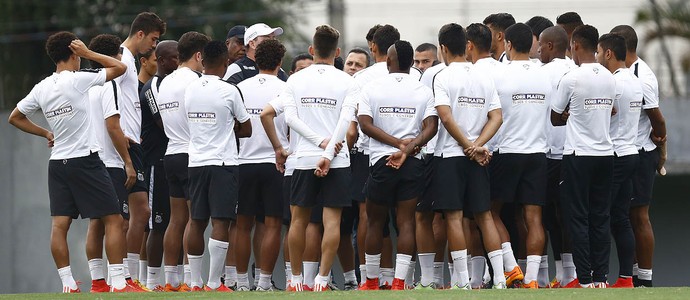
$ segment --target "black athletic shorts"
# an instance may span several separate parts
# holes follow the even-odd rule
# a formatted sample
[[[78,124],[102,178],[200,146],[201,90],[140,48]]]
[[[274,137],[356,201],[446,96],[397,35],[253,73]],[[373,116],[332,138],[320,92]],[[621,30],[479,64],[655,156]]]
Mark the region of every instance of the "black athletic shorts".
[[[76,158],[49,161],[48,175],[48,182],[51,216],[68,216],[74,219],[80,216],[84,218],[97,218],[120,213],[117,196],[110,177],[97,153],[93,153],[88,156]]]
[[[170,197],[177,198],[190,199],[188,176],[188,154],[184,153],[167,155],[164,158],[164,166],[168,183]]]
[[[561,177],[562,167],[561,169],[562,160],[554,159],[547,159],[547,181],[546,202],[556,202],[556,203],[560,201],[560,191]]]
[[[434,200],[436,196],[435,190],[436,189],[432,188],[433,184],[435,168],[437,161],[442,159],[437,157],[432,154],[425,154],[422,158],[424,165],[423,177],[421,179],[423,185],[422,188],[421,195],[419,198],[416,209],[417,212],[433,212],[433,206]]]
[[[350,159],[352,175],[352,181],[350,185],[350,193],[352,201],[361,202],[365,202],[365,192],[364,188],[365,184],[369,177],[370,172],[369,163],[369,156],[357,151],[356,149],[352,149]]]
[[[507,203],[515,202],[520,204],[537,205],[542,206],[546,204],[547,174],[547,160],[544,153],[521,154],[509,153],[499,153],[493,157],[491,168],[491,200]]]
[[[632,180],[633,182],[633,193],[631,207],[645,206],[651,204],[653,191],[653,187],[655,179],[657,166],[660,159],[660,153],[657,147],[653,151],[646,151],[643,149],[639,151],[639,161]]]
[[[282,217],[283,212],[282,193],[282,188],[283,174],[276,170],[275,164],[271,163],[261,163],[257,164],[243,164],[239,166],[239,195],[237,207],[237,215],[255,216],[258,212],[262,212],[264,216],[275,217]]]
[[[130,142],[128,151],[134,168],[137,175],[135,185],[130,189],[129,193],[142,192],[148,192],[148,187],[145,181],[145,172],[143,148],[140,144]]]
[[[433,207],[435,211],[454,210],[465,210],[467,215],[488,211],[490,208],[490,193],[488,167],[481,167],[478,163],[464,156],[441,158],[436,158],[437,161],[434,184],[432,188],[436,189],[437,198],[434,202]]]
[[[397,202],[409,200],[417,198],[421,194],[422,182],[422,176],[424,172],[424,164],[421,160],[414,157],[407,158],[403,165],[397,170],[386,165],[388,155],[378,160],[370,169],[370,174],[367,185],[366,195],[368,201],[384,206],[395,207]]]
[[[351,179],[350,168],[331,168],[326,177],[317,177],[314,173],[314,169],[302,170],[294,170],[291,185],[291,205],[303,207],[314,207],[318,205],[320,193],[322,197],[324,207],[334,207],[334,208],[351,206],[351,200],[348,193]]]
[[[352,206],[343,208],[341,217],[340,230],[340,235],[351,235],[354,229],[355,219],[358,215],[359,211],[358,203],[360,202],[353,201]]]
[[[282,197],[283,205],[283,225],[289,226],[291,221],[290,200],[291,187],[292,175],[284,176],[282,187],[283,193],[283,199]],[[322,199],[319,194],[318,199],[319,197],[318,205],[313,207],[310,219],[310,223],[321,224],[323,215],[323,204]]]
[[[208,218],[225,219],[235,219],[238,195],[238,175],[239,171],[237,166],[201,166],[201,167],[189,167],[189,186],[191,205],[191,217],[195,220],[207,220]]]
[[[157,231],[164,232],[167,228],[170,218],[170,206],[169,189],[163,160],[162,159],[152,166],[147,166],[146,178],[149,196],[149,205],[151,209],[151,216],[149,222],[149,228]]]
[[[118,200],[118,205],[120,209],[120,213],[125,220],[129,220],[128,194],[127,190],[125,186],[126,180],[126,173],[124,169],[120,168],[106,168],[107,171],[111,179],[112,184],[115,190]]]

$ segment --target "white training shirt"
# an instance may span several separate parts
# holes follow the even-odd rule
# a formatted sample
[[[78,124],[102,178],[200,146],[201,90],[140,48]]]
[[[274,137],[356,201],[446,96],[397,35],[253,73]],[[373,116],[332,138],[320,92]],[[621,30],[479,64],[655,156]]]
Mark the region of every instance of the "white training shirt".
[[[428,68],[423,72],[423,73],[420,79],[421,83],[433,91],[433,80],[437,73],[445,68],[446,66],[443,62],[436,65]],[[437,143],[438,137],[438,131],[427,143],[422,149],[422,153],[427,154],[433,155]],[[439,122],[439,130],[441,126],[442,126]]]
[[[496,146],[499,153],[519,153],[523,154],[536,153],[545,153],[547,148],[545,127],[546,123],[545,115],[549,109],[546,102],[552,91],[548,74],[538,65],[528,60],[513,60],[506,67],[503,74],[495,85],[500,98],[503,118],[502,131]]]
[[[264,163],[275,163],[275,152],[269,139],[262,125],[260,117],[264,107],[284,90],[286,83],[279,79],[276,75],[258,74],[239,83],[237,86],[242,93],[247,111],[251,118],[252,132],[251,137],[245,138],[240,138],[239,164]],[[285,136],[282,132],[281,125],[285,124],[284,117],[285,116],[281,115],[274,119],[277,134],[280,138]]]
[[[326,150],[320,148],[318,144],[327,138],[337,138],[335,130],[340,119],[341,111],[353,111],[348,120],[353,120],[359,94],[359,89],[353,78],[346,73],[337,69],[333,65],[314,64],[294,74],[288,79],[286,88],[281,95],[285,102],[286,121],[291,129],[299,134],[295,150],[296,159],[295,168],[299,170],[315,169],[317,163]],[[331,162],[331,168],[344,168],[350,166],[349,155],[345,146]]]
[[[107,168],[124,168],[124,163],[116,149],[108,132],[105,120],[113,116],[120,114],[119,109],[119,101],[122,99],[121,92],[114,80],[110,81],[101,86],[94,86],[89,90],[90,106],[90,111],[92,119],[93,129],[97,142],[101,150],[97,153]]]
[[[639,79],[627,68],[620,68],[613,73],[616,84],[618,98],[613,102],[617,113],[611,117],[610,136],[613,144],[614,152],[617,156],[625,156],[639,153],[636,146],[637,128],[639,123],[642,104],[643,94],[641,83]]]
[[[279,96],[269,102],[275,111],[276,115],[274,119],[274,124],[276,125],[278,137],[283,147],[289,154],[286,160],[284,176],[291,176],[294,170],[295,160],[295,156],[293,152],[295,148],[298,134],[294,131],[290,133],[290,138],[288,141],[288,127],[283,114],[285,110],[285,106],[286,102]]]
[[[121,91],[122,99],[120,102],[121,119],[120,120],[122,128],[126,137],[137,143],[140,143],[141,137],[141,107],[138,89],[139,85],[138,76],[135,57],[129,49],[121,44],[122,54],[121,61],[128,67],[124,74],[114,79]]]
[[[503,76],[508,61],[502,63],[490,56],[477,60],[474,64],[474,69],[481,70],[486,73],[490,74],[496,86],[500,77]],[[489,151],[493,153],[496,149],[497,144],[503,127],[501,126],[498,130],[494,135],[485,145]]]
[[[51,160],[85,157],[100,150],[92,129],[89,98],[88,92],[91,87],[104,84],[106,77],[106,69],[98,70],[66,71],[54,73],[34,86],[28,95],[17,104],[17,110],[28,117],[41,109],[54,135],[54,145],[51,151]]]
[[[241,67],[236,63],[231,63],[226,70],[226,74],[224,75],[223,80],[227,80],[226,81],[233,75],[237,73],[241,72]]]
[[[556,58],[541,67],[549,74],[552,91],[551,96],[547,97],[546,126],[547,149],[546,156],[550,159],[561,160],[563,155],[563,149],[565,141],[566,131],[565,126],[553,126],[550,120],[551,112],[551,104],[556,94],[559,83],[564,74],[577,67],[571,59],[566,59]]]
[[[612,74],[604,67],[597,63],[585,63],[564,75],[559,84],[556,97],[553,98],[552,110],[560,114],[569,106],[569,117],[566,124],[566,137],[563,155],[592,156],[613,156],[613,148],[609,133],[612,107],[616,94],[616,84]]]
[[[640,79],[642,86],[644,97],[642,108],[644,110],[659,108],[659,91],[657,78],[651,68],[642,59],[638,58],[630,67],[631,71]],[[651,139],[650,135],[652,131],[651,121],[646,113],[642,112],[640,115],[636,143],[638,150],[644,149],[646,151],[650,151],[655,150],[656,146]]]
[[[185,106],[185,91],[188,85],[199,78],[201,74],[194,71],[187,67],[181,67],[174,71],[169,75],[164,78],[160,85],[158,98],[156,98],[163,123],[165,133],[169,140],[165,154],[170,155],[184,153],[188,153],[189,147],[189,131],[187,117],[187,112]]]
[[[466,138],[472,141],[476,140],[480,135],[488,120],[488,113],[493,110],[501,108],[500,100],[496,91],[492,77],[481,69],[475,69],[470,62],[453,62],[435,76],[434,87],[435,107],[444,106],[449,106],[455,121]],[[463,149],[458,143],[448,132],[445,127],[441,125],[435,156],[450,157],[465,156]]]
[[[374,125],[395,138],[402,139],[415,138],[421,133],[423,120],[428,117],[437,115],[435,110],[432,90],[407,74],[403,73],[391,73],[368,84],[360,92],[361,101],[359,105],[358,116],[364,115],[372,117]],[[396,153],[399,149],[371,138],[369,143],[370,157],[370,164],[373,165],[383,157]]]
[[[244,105],[242,95],[237,87],[214,75],[204,75],[190,83],[185,92],[184,102],[188,118],[190,140],[189,145],[189,167],[212,166],[238,166],[238,155],[234,129],[235,119],[242,124],[251,119]]]

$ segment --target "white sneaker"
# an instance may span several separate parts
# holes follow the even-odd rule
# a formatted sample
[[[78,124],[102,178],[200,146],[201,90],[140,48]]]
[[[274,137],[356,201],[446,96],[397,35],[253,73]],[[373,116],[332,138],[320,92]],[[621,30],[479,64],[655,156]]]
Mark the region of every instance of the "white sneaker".
[[[506,289],[507,287],[505,282],[500,282],[497,284],[492,286],[492,289]]]
[[[244,286],[237,286],[236,291],[249,291],[251,290],[250,287]]]

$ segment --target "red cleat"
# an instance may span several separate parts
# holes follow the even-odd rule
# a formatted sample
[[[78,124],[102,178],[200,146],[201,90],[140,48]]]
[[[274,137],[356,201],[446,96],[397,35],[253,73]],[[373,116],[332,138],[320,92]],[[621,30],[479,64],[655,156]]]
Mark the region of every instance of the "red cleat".
[[[633,281],[631,277],[626,278],[620,277],[619,277],[616,282],[612,285],[611,284],[611,288],[634,288]]]
[[[377,278],[372,279],[368,278],[366,278],[366,281],[360,286],[359,290],[379,290],[379,279]]]
[[[105,293],[110,292],[110,286],[106,283],[105,279],[101,279],[97,280],[92,280],[92,284],[91,286],[90,293]]]
[[[391,290],[405,290],[406,288],[404,280],[398,278],[394,278],[394,279],[391,286]]]

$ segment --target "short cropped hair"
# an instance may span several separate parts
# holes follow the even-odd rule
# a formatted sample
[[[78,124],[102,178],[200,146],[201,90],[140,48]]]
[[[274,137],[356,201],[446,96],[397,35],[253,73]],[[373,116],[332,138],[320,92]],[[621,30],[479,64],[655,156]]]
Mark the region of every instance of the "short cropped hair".
[[[355,47],[348,52],[348,56],[351,53],[356,53],[365,55],[366,59],[366,66],[364,67],[368,67],[370,64],[371,57],[367,51],[361,48]]]
[[[474,23],[469,25],[466,29],[467,40],[472,42],[477,49],[482,52],[489,52],[491,48],[492,39],[492,35],[490,29],[486,25],[479,23]]]
[[[368,42],[372,42],[373,40],[374,35],[377,30],[383,26],[384,25],[378,24],[370,28],[368,32],[365,37]]]
[[[296,70],[297,66],[297,62],[303,60],[314,60],[313,56],[307,53],[301,53],[293,58],[291,66],[291,71],[293,72]]]
[[[76,35],[70,32],[65,31],[61,31],[50,36],[46,42],[45,47],[47,53],[51,60],[56,64],[67,61],[73,53],[69,46],[73,40],[78,39]]]
[[[595,52],[597,48],[597,45],[599,37],[598,30],[594,27],[590,25],[581,25],[574,30],[572,36],[572,40],[577,42],[588,51]]]
[[[451,23],[443,26],[439,31],[438,40],[439,38],[439,44],[448,48],[449,52],[454,55],[459,55],[461,56],[465,54],[467,41],[464,29],[461,25],[455,23]]]
[[[519,53],[529,53],[532,45],[533,39],[533,34],[529,26],[523,23],[516,23],[506,29],[505,34],[505,40],[511,43],[512,47]]]
[[[138,14],[132,23],[130,29],[129,36],[135,35],[138,31],[142,31],[146,35],[152,32],[159,32],[162,36],[166,31],[166,23],[161,20],[159,16],[154,13],[150,12],[143,12]]]
[[[559,25],[565,28],[567,32],[572,32],[579,26],[584,25],[584,24],[579,14],[575,12],[567,12],[557,17],[556,22]]]
[[[611,33],[615,33],[622,36],[625,40],[626,45],[626,49],[631,52],[636,52],[637,47],[638,43],[638,39],[637,35],[635,31],[631,26],[627,25],[618,25],[611,30]]]
[[[397,41],[400,39],[400,34],[398,30],[393,26],[387,24],[378,29],[375,33],[373,37],[373,42],[378,48],[381,53],[386,53],[389,48]]]
[[[120,38],[114,35],[108,34],[101,34],[91,39],[88,48],[97,53],[113,57],[117,56],[121,50],[120,46],[122,42]],[[94,68],[104,68],[101,64],[95,61],[91,61],[91,66]]]
[[[401,70],[407,70],[411,68],[414,62],[414,51],[411,44],[408,41],[400,40],[393,43],[397,54],[398,65]]]
[[[338,46],[338,42],[340,34],[336,29],[329,25],[321,25],[316,27],[316,31],[313,37],[313,44],[316,57],[326,58],[334,54]]]
[[[286,50],[284,46],[279,40],[275,39],[270,39],[262,42],[257,47],[255,55],[255,59],[257,66],[259,70],[274,70],[280,66],[283,58],[285,54]]]
[[[437,52],[437,48],[434,44],[428,43],[423,43],[419,45],[415,48],[416,53],[417,52],[420,52],[431,51],[435,53]]]
[[[607,50],[611,50],[618,61],[624,61],[626,58],[627,51],[624,37],[615,33],[608,33],[601,36],[598,41],[598,45],[605,51]]]
[[[185,62],[189,60],[193,57],[195,53],[199,52],[203,52],[204,47],[210,42],[210,38],[202,33],[191,31],[182,35],[179,40],[177,46],[179,54],[179,59],[180,63]]]
[[[553,22],[552,22],[548,19],[542,16],[536,16],[528,20],[525,24],[530,27],[534,36],[536,36],[538,40],[541,33],[547,28],[554,26]]]
[[[495,13],[497,14],[492,14],[486,17],[483,22],[486,26],[491,25],[495,28],[502,32],[512,25],[516,23],[515,19],[511,14],[507,13]]]
[[[227,62],[227,47],[223,41],[210,41],[203,47],[202,56],[203,63],[206,68],[211,67],[217,67]]]

